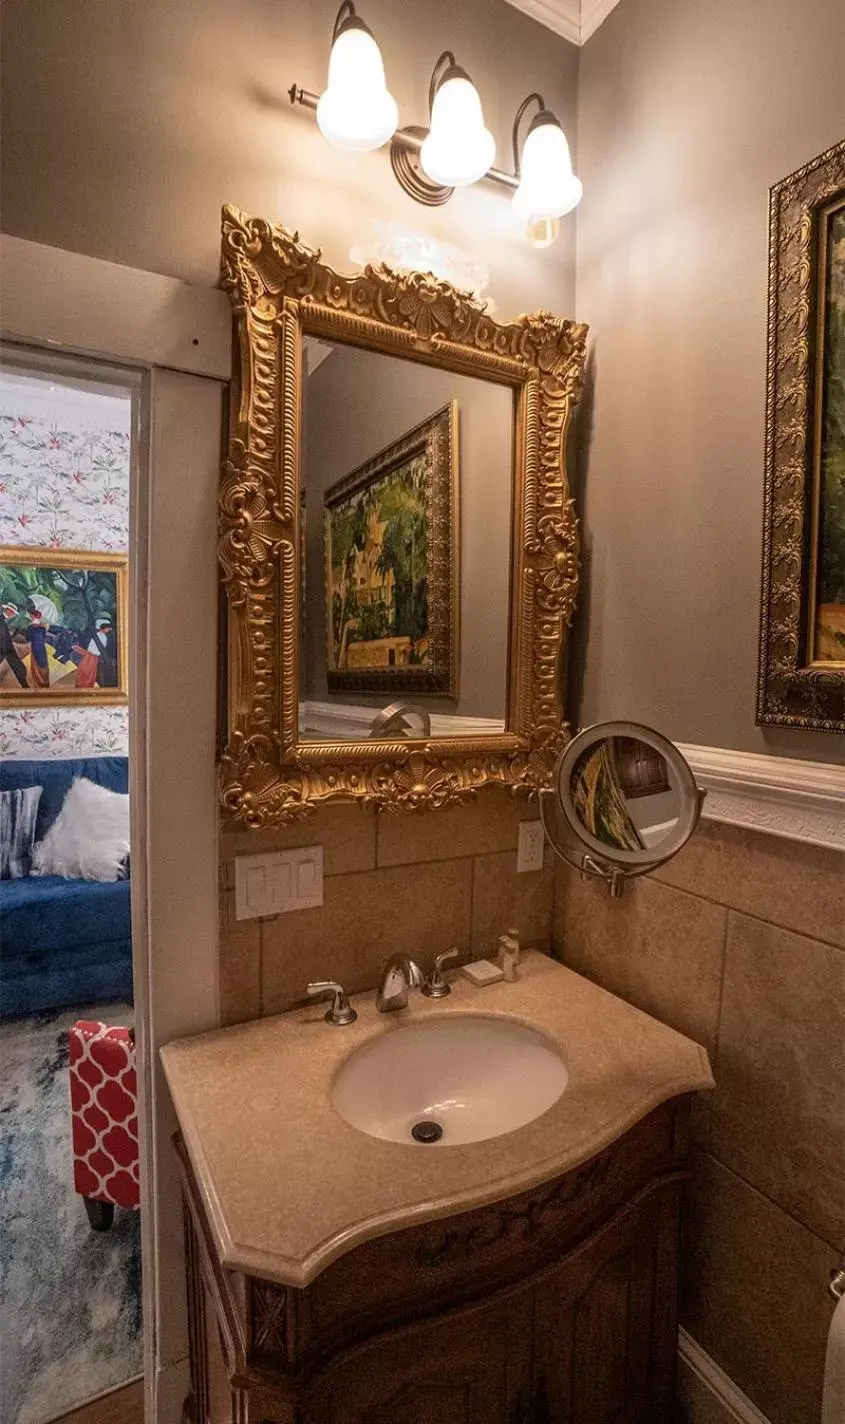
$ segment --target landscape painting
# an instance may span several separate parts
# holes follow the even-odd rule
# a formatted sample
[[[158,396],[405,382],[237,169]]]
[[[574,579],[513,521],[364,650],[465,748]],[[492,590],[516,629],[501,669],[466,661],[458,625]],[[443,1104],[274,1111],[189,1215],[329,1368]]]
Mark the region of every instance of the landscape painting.
[[[457,696],[454,656],[457,614],[456,499],[457,459],[457,411],[453,403],[430,417],[328,490],[324,496],[328,689]]]
[[[127,697],[126,601],[127,558],[116,554],[0,547],[0,705],[70,705],[126,703]]]
[[[821,231],[819,302],[821,314],[817,394],[819,413],[819,440],[817,477],[816,562],[817,577],[813,639],[813,662],[845,664],[845,202],[826,214]]]

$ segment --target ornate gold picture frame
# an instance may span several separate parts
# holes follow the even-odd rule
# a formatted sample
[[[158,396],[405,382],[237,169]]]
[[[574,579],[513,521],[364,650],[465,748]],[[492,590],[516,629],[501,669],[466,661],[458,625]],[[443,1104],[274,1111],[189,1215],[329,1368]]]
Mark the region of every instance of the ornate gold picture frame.
[[[586,327],[543,312],[499,324],[476,299],[429,274],[369,266],[353,276],[339,275],[291,232],[228,206],[223,211],[222,284],[232,298],[240,353],[220,495],[220,558],[227,613],[227,733],[221,764],[221,799],[227,822],[255,827],[285,824],[331,800],[350,799],[388,810],[446,806],[472,798],[483,785],[498,782],[528,793],[547,783],[556,757],[569,738],[561,701],[561,660],[578,588],[579,550],[577,520],[566,482],[565,451],[570,418],[583,382]],[[300,742],[298,729],[301,562],[299,450],[303,339],[306,335],[353,344],[507,384],[514,390],[514,471],[507,730],[501,734],[470,738],[322,743]]]
[[[42,547],[1,546],[0,555],[0,706],[63,707],[125,705],[128,701],[128,558],[125,554],[54,549]]]
[[[768,356],[763,566],[757,724],[845,732],[845,662],[830,650],[840,624],[845,635],[845,609],[827,602],[819,580],[825,569],[824,548],[834,537],[845,550],[845,291],[839,293],[845,256],[833,227],[845,205],[845,140],[775,185],[770,194]]]

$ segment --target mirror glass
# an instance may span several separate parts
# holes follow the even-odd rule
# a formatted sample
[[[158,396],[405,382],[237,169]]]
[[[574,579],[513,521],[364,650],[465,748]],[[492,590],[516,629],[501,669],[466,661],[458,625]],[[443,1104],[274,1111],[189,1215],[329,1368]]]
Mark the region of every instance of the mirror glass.
[[[656,748],[635,737],[609,736],[595,742],[581,753],[570,772],[569,791],[575,813],[581,826],[595,839],[613,849],[636,852],[658,847],[677,827],[680,805],[680,791],[677,778],[666,759]]]
[[[510,386],[347,344],[304,337],[301,419],[302,618],[300,632],[299,738],[308,741],[431,738],[498,734],[506,730],[514,449],[514,392]]]
[[[652,729],[626,722],[609,722],[580,732],[564,751],[557,768],[556,806],[569,831],[594,859],[616,865],[642,868],[662,862],[681,848],[694,829],[700,814],[700,796],[689,766],[675,744]]]

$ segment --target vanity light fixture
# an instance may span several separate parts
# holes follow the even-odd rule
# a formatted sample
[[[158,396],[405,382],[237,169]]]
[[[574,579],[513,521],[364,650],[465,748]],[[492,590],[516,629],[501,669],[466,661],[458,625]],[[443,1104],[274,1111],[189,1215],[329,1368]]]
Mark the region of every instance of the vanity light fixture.
[[[370,30],[358,16],[351,0],[343,0],[335,19],[329,63],[327,88],[316,105],[317,122],[325,137],[337,148],[353,151],[371,151],[385,144],[395,132],[398,122],[398,108],[386,85],[382,56]]]
[[[423,171],[434,183],[449,187],[467,186],[484,176],[492,166],[495,155],[495,140],[484,124],[481,102],[477,91],[465,70],[457,65],[454,54],[447,50],[437,60],[431,78],[429,94],[430,126],[420,150],[420,161]]]
[[[559,219],[574,209],[580,201],[583,191],[583,183],[573,174],[569,145],[562,127],[556,117],[546,106],[542,96],[535,91],[524,100],[517,111],[513,127],[513,147],[514,167],[519,183],[512,200],[515,212],[527,223],[527,237],[537,247],[548,247],[556,238],[560,229]],[[532,103],[537,103],[538,111],[531,121],[519,159],[519,129],[521,121]]]
[[[338,148],[366,150],[378,147],[390,140],[390,158],[395,176],[406,194],[428,207],[448,202],[456,186],[466,186],[483,178],[511,191],[515,212],[526,222],[526,235],[535,247],[548,247],[558,235],[561,217],[574,209],[582,197],[582,183],[573,173],[569,146],[561,124],[537,92],[530,94],[518,108],[513,125],[514,173],[494,168],[495,138],[485,126],[480,98],[466,71],[458,65],[451,50],[443,51],[433,69],[429,90],[429,127],[396,127],[398,114],[395,102],[387,90],[381,54],[370,32],[357,15],[352,0],[344,0],[335,20],[327,90],[320,98],[294,83],[289,90],[290,102],[315,112],[322,132]],[[538,106],[519,153],[520,124],[533,102]]]

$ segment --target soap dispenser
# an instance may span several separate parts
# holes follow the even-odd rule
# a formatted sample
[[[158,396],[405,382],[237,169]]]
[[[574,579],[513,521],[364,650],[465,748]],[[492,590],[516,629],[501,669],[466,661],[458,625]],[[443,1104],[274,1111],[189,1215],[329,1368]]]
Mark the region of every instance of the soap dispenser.
[[[519,931],[515,929],[510,929],[499,938],[499,948],[498,959],[506,982],[514,982],[517,977],[517,969],[520,957],[520,944]]]

